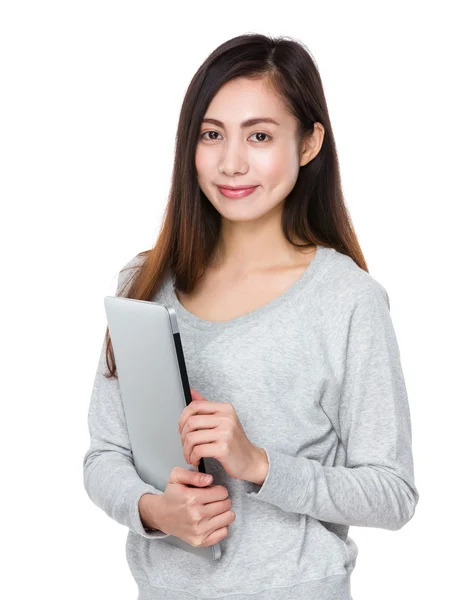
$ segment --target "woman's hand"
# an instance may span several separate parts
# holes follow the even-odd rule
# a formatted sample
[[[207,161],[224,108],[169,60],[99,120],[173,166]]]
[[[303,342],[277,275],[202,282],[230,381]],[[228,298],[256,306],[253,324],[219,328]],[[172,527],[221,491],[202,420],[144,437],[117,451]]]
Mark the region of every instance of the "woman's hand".
[[[220,462],[228,474],[234,478],[252,481],[256,478],[257,474],[263,472],[263,460],[264,450],[256,446],[248,439],[232,404],[210,401],[191,387],[192,401],[184,410],[179,420],[179,431],[183,447],[185,461],[197,467],[201,458],[214,458]]]

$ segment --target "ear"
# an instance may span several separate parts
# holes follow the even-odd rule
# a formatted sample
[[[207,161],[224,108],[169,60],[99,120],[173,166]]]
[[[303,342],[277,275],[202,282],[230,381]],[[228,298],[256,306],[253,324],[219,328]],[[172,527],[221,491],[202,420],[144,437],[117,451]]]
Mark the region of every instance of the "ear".
[[[300,160],[300,166],[304,166],[314,158],[320,151],[324,139],[325,131],[323,125],[318,122],[314,122],[314,131],[303,139]]]

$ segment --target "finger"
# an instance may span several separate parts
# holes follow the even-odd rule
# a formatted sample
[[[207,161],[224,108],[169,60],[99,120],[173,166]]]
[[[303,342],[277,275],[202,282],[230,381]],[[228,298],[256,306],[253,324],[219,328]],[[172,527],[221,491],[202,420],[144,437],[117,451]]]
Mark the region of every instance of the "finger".
[[[186,422],[183,427],[181,433],[182,445],[184,441],[187,434],[193,431],[205,429],[212,429],[218,427],[220,423],[219,417],[215,415],[192,415]]]
[[[180,416],[178,427],[179,433],[181,433],[183,427],[188,418],[193,415],[200,414],[213,414],[225,411],[224,404],[219,402],[203,401],[198,401],[194,401],[187,406],[182,413],[181,418]]]
[[[197,447],[209,444],[217,441],[218,435],[214,429],[205,429],[205,430],[190,432],[186,437],[183,447],[183,451],[184,457],[187,463],[192,463],[192,456],[195,450],[195,460],[197,459],[196,454]]]
[[[201,458],[216,458],[218,450],[218,441],[209,443],[201,444],[195,446],[190,456],[190,464],[197,466]]]
[[[184,408],[179,419],[178,426],[178,430],[180,434],[184,424],[190,416],[194,414],[198,414],[198,412],[204,412],[201,407],[203,407],[211,403],[200,401],[194,400]],[[212,403],[215,404],[220,404],[218,403]]]
[[[197,399],[195,400],[202,401],[208,401],[205,397],[196,390],[192,388],[190,388],[191,390],[192,396]]]

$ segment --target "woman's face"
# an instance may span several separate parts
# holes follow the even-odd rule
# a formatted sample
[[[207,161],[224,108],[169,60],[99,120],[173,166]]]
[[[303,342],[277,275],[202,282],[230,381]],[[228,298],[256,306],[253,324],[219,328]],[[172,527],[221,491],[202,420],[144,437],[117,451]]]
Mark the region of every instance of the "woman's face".
[[[247,221],[257,219],[281,205],[295,185],[299,171],[302,160],[297,133],[297,120],[286,111],[279,97],[263,81],[241,78],[226,83],[217,93],[209,105],[202,123],[195,158],[199,184],[204,194],[223,217],[232,221]],[[219,190],[218,185],[239,186],[258,186],[252,194],[238,199],[226,198]],[[260,117],[274,119],[278,124],[261,122],[241,128],[242,122]],[[206,118],[221,121],[223,125],[206,122]]]

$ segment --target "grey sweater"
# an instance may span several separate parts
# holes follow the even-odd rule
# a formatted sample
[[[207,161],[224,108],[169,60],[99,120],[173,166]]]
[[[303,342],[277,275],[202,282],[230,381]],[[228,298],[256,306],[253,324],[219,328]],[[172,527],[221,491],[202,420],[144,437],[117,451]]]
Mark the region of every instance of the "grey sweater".
[[[164,532],[146,532],[139,517],[138,502],[143,493],[163,493],[141,480],[134,467],[118,382],[101,376],[106,371],[105,348],[103,344],[93,388],[88,416],[91,444],[84,457],[84,486],[91,500],[109,516],[128,528],[126,551],[128,565],[137,584],[140,600],[183,600],[202,599],[259,600],[352,600],[350,578],[359,550],[348,533],[349,526],[372,527],[397,531],[412,518],[419,498],[414,479],[410,413],[397,340],[390,315],[389,297],[384,287],[346,255],[322,246],[298,281],[272,301],[244,315],[224,322],[204,321],[184,308],[176,297],[170,272],[153,300],[176,308],[190,385],[210,400],[232,403],[250,441],[267,452],[270,470],[262,485],[230,477],[216,459],[204,458],[206,470],[214,476],[213,484],[227,487],[236,518],[221,543],[222,555],[219,560],[208,560],[161,541]],[[122,270],[119,276],[118,291],[134,271]],[[134,257],[124,268],[137,264],[141,257]]]

